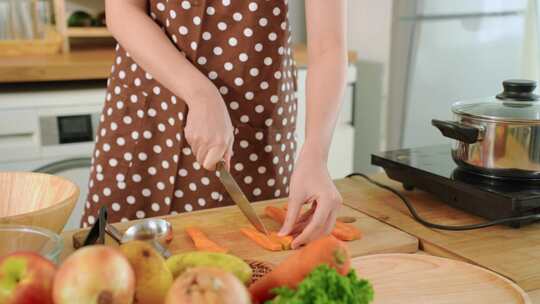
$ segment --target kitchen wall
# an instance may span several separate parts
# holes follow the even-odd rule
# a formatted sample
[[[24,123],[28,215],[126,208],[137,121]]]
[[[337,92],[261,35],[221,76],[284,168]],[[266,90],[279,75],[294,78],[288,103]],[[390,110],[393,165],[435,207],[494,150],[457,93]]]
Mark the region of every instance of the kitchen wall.
[[[372,172],[376,169],[370,165],[370,153],[384,149],[386,142],[385,132],[388,92],[392,26],[393,0],[355,0],[348,2],[348,37],[349,49],[357,52],[360,60],[356,63],[358,72],[357,77],[357,83],[355,92],[354,119],[356,130],[355,140],[354,167],[355,171]],[[305,0],[290,0],[290,19],[293,30],[293,40],[298,42],[305,41],[306,37],[305,30]]]
[[[348,1],[348,36],[349,48],[358,52],[359,60],[357,64],[358,73],[355,110],[355,123],[356,129],[355,142],[355,170],[362,172],[372,172],[376,169],[370,165],[370,154],[384,148],[386,140],[385,135],[386,108],[389,94],[388,89],[390,60],[393,2],[392,0],[381,0],[377,1],[365,0]]]
[[[305,0],[289,0],[289,19],[291,24],[292,30],[292,41],[298,43],[305,43],[306,39],[305,13]]]

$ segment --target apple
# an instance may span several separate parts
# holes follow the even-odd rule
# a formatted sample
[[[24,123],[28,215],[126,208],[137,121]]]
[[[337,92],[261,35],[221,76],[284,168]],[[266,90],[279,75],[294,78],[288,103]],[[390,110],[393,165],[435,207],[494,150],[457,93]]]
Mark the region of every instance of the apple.
[[[54,279],[53,294],[53,299],[55,304],[130,304],[133,302],[135,286],[135,274],[128,260],[118,249],[101,245],[96,245],[82,248],[76,251],[64,261],[58,270]]]
[[[56,268],[52,262],[38,254],[33,252],[16,252],[0,258],[0,303],[5,304],[52,304],[52,289]]]

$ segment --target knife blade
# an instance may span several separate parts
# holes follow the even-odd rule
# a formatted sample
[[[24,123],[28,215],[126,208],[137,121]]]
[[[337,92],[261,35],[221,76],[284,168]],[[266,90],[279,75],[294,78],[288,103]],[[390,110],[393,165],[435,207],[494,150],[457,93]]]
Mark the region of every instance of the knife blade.
[[[259,231],[267,235],[268,235],[268,232],[264,225],[258,216],[247,198],[238,185],[235,180],[227,169],[224,162],[221,162],[217,164],[217,169],[219,173],[219,178],[222,183],[232,199],[254,227]]]

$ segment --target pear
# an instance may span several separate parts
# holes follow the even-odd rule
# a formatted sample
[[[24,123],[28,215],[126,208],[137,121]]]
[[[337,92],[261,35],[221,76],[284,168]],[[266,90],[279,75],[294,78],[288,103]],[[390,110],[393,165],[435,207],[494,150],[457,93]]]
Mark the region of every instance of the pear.
[[[199,267],[211,267],[220,269],[232,273],[241,281],[245,284],[251,279],[252,273],[252,269],[248,264],[238,257],[232,255],[221,253],[197,251],[173,255],[167,259],[166,264],[172,273],[174,278],[176,278],[190,268]]]
[[[134,240],[121,245],[120,249],[127,258],[131,265],[135,273],[135,299],[134,303],[144,304],[159,303],[163,303],[169,289],[173,282],[173,277],[163,258],[149,243],[142,241]]]

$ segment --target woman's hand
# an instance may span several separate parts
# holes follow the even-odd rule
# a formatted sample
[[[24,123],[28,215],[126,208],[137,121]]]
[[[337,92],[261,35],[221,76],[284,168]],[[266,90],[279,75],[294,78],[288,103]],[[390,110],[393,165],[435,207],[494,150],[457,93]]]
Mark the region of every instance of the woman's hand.
[[[192,150],[198,162],[207,170],[215,170],[216,166],[219,161],[224,160],[228,169],[230,166],[230,160],[232,156],[232,149],[234,141],[234,129],[232,125],[230,117],[225,104],[218,90],[212,83],[208,82],[205,88],[200,89],[189,96],[187,120],[185,128],[185,137]]]
[[[296,248],[322,236],[330,234],[334,227],[336,220],[338,210],[342,203],[342,199],[330,177],[324,159],[309,152],[309,149],[304,148],[300,155],[291,179],[289,201],[287,214],[285,222],[280,232],[281,235],[299,234],[292,243],[292,247]],[[311,209],[301,216],[302,206],[307,203],[312,203]]]
[[[224,102],[216,87],[200,70],[179,51],[159,26],[148,14],[148,0],[128,0],[122,1],[106,0],[107,26],[117,40],[131,55],[141,67],[177,96],[185,100],[188,105],[187,123],[185,129],[185,136],[193,151],[199,163],[208,170],[213,170],[218,162],[224,158],[228,166],[232,153],[233,135],[233,128]]]

